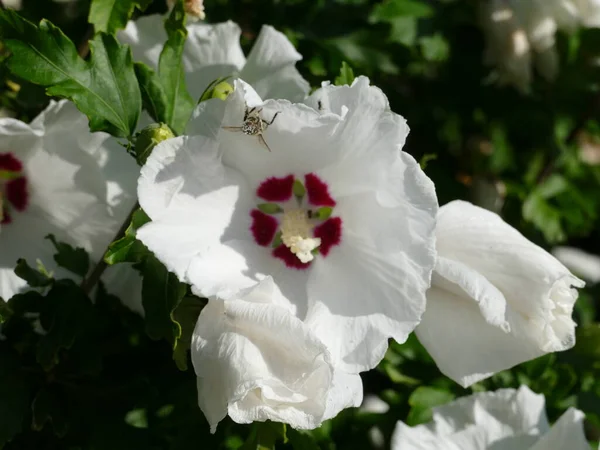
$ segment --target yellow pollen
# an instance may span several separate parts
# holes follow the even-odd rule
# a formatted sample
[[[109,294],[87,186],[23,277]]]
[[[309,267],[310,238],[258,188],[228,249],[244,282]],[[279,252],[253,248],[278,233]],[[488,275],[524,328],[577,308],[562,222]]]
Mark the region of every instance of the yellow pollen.
[[[313,250],[319,247],[321,243],[321,239],[311,237],[313,227],[308,218],[306,211],[302,209],[293,209],[285,212],[282,219],[281,229],[282,235],[281,237],[282,241],[301,262],[308,263],[314,259]]]

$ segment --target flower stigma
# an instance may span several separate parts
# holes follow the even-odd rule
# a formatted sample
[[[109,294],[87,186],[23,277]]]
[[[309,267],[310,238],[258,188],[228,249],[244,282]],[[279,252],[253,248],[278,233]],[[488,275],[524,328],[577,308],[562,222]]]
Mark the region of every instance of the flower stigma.
[[[293,209],[285,212],[282,219],[281,230],[281,240],[302,263],[308,263],[314,259],[313,251],[321,245],[321,239],[311,237],[313,226],[309,221],[307,212],[303,209]]]

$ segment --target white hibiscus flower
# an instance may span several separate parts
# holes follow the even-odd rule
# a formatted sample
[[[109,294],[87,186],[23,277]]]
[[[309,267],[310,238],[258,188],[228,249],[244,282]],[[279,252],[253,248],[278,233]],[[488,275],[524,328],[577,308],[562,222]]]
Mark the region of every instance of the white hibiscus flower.
[[[239,293],[230,300],[211,299],[198,318],[192,341],[192,359],[198,378],[198,392],[199,404],[214,432],[218,424],[227,414],[238,423],[270,420],[287,423],[298,429],[313,429],[345,408],[360,405],[362,398],[362,383],[359,375],[347,374],[335,367],[327,349],[309,326],[295,316],[295,307],[281,293],[270,277],[255,286]]]
[[[518,389],[503,389],[493,392],[484,392],[461,398],[447,405],[434,408],[433,419],[431,423],[410,427],[399,421],[392,438],[392,450],[566,450],[589,450],[589,445],[585,438],[583,427],[584,414],[580,411],[570,407],[551,428],[549,424],[545,411],[545,400],[543,395],[533,393],[528,387],[523,385]]]
[[[498,68],[502,81],[514,85],[522,91],[527,91],[532,79],[532,66],[534,62],[537,69],[548,81],[554,79],[559,71],[558,56],[555,46],[555,35],[558,29],[572,31],[579,22],[579,13],[575,5],[569,0],[485,0],[481,5],[482,24],[486,35],[487,45],[485,57],[487,63]]]
[[[409,130],[403,118],[391,112],[385,95],[362,76],[349,87],[324,86],[308,100],[324,111],[282,100],[262,100],[249,85],[239,80],[227,101],[211,100],[201,104],[189,126],[193,135],[164,141],[155,148],[142,170],[138,188],[140,204],[153,221],[138,230],[138,236],[171,271],[190,284],[197,295],[230,299],[239,290],[253,286],[270,275],[287,300],[296,307],[296,315],[307,323],[346,371],[354,373],[372,368],[383,358],[389,336],[402,343],[421,319],[435,258],[434,227],[437,204],[433,185],[412,157],[401,150]]]
[[[92,265],[98,262],[135,203],[135,181],[139,170],[134,160],[105,133],[90,133],[87,118],[68,101],[52,102],[48,108],[29,124],[10,118],[0,118],[0,199],[2,223],[0,230],[0,297],[8,299],[24,288],[27,284],[13,273],[17,258],[26,258],[31,264],[39,259],[60,277],[73,275],[54,267],[53,255],[56,249],[44,237],[51,232],[60,241],[85,248],[90,254]]]
[[[282,98],[294,101],[301,101],[309,91],[310,87],[294,66],[302,57],[287,38],[270,26],[264,25],[249,55],[245,57],[239,42],[241,31],[237,24],[229,21],[212,25],[200,23],[192,23],[188,25],[188,35],[183,56],[187,86],[193,98],[198,99],[213,80],[222,77],[230,76],[239,77],[251,84],[262,98]],[[127,28],[118,34],[119,41],[130,45],[135,59],[144,62],[156,70],[161,50],[167,37],[163,27],[164,17],[159,15],[149,15],[128,23]]]
[[[548,353],[568,349],[575,344],[575,324],[571,317],[578,292],[572,286],[583,287],[584,283],[573,275],[554,257],[528,240],[494,213],[462,201],[454,201],[440,208],[436,230],[438,258],[430,289],[427,293],[427,309],[415,333],[444,374],[466,387],[495,373]]]

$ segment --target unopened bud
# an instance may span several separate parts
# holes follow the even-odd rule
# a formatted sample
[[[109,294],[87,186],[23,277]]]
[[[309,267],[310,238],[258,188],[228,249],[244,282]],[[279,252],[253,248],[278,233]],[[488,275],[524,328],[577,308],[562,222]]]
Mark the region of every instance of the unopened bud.
[[[163,123],[156,123],[148,126],[135,135],[135,145],[134,149],[137,162],[141,165],[144,165],[148,157],[156,145],[168,139],[174,138],[175,135],[167,125]]]
[[[185,11],[190,17],[201,20],[205,19],[205,13],[204,9],[203,0],[184,0],[184,7]],[[166,0],[171,9],[178,0]]]

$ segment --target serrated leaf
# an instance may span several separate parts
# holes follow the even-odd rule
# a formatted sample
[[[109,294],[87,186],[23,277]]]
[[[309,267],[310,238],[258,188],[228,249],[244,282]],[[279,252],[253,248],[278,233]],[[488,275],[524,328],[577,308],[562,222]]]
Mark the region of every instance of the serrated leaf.
[[[89,263],[90,265],[89,257],[85,249],[79,247],[75,248],[68,244],[57,241],[54,235],[50,234],[45,237],[51,241],[58,253],[53,256],[56,263],[60,266],[84,278],[89,269]]]
[[[58,280],[45,297],[44,307],[40,316],[40,322],[46,333],[39,339],[36,358],[40,365],[47,370],[53,367],[59,360],[58,356],[61,349],[70,349],[78,335],[87,329],[89,320],[93,313],[93,308],[90,300],[84,292],[71,280]]]
[[[135,8],[143,12],[152,2],[152,0],[93,0],[90,6],[90,12],[87,20],[94,25],[96,32],[100,31],[113,34],[117,31],[124,28],[131,17]]]
[[[143,275],[142,294],[142,301],[145,313],[146,327],[147,334],[153,339],[166,339],[175,350],[177,341],[181,336],[182,330],[180,325],[174,318],[174,311],[178,306],[186,293],[187,287],[177,279],[176,275],[168,271],[160,261],[153,255],[148,255],[139,266]]]
[[[181,337],[176,341],[176,345],[173,353],[173,357],[179,369],[183,371],[187,370],[188,366],[187,361],[187,357],[191,344],[192,335],[199,315],[206,304],[206,300],[193,296],[185,296],[174,311],[173,315],[174,319],[181,327]]]
[[[23,429],[23,423],[28,413],[31,403],[31,386],[21,372],[21,362],[15,352],[7,345],[0,342],[0,397],[3,401],[0,401],[0,449],[15,435]]]
[[[126,230],[124,237],[110,244],[108,249],[104,257],[104,261],[110,265],[125,262],[139,263],[150,253],[145,245],[136,239],[136,233],[139,228],[150,220],[144,211],[140,208],[133,213],[130,224]]]
[[[341,66],[339,75],[335,79],[334,83],[336,86],[351,85],[355,78],[353,70],[348,64],[344,61]]]
[[[114,36],[98,33],[90,43],[91,57],[88,62],[79,57],[75,45],[62,31],[47,20],[42,20],[37,27],[11,10],[0,10],[0,32],[5,44],[12,54],[6,64],[13,74],[29,82],[46,87],[47,95],[68,98],[88,117],[91,131],[106,131],[118,137],[128,137],[133,135],[141,109],[141,95],[133,68],[131,52],[128,46],[119,44]]]
[[[14,271],[17,276],[27,282],[29,286],[34,287],[44,287],[49,285],[53,282],[53,278],[48,277],[47,275],[36,270],[32,268],[28,265],[27,261],[23,259],[19,259],[15,268]]]
[[[187,30],[185,24],[186,16],[183,3],[178,1],[165,22],[165,28],[168,38],[161,52],[158,65],[158,74],[140,63],[136,64],[136,73],[144,95],[144,105],[156,121],[165,123],[177,134],[182,134],[192,113],[196,103],[187,90],[185,83],[185,72],[182,59],[185,41],[187,37]]]

